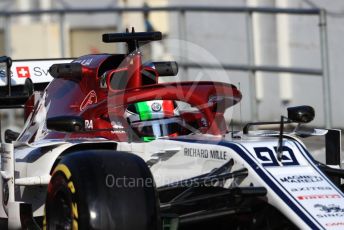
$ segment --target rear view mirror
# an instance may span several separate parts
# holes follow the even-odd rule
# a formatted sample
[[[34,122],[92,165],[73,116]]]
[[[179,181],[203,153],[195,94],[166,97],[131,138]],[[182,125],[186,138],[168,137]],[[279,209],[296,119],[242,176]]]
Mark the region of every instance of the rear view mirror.
[[[301,123],[307,123],[311,122],[314,118],[315,114],[314,109],[310,106],[298,106],[296,107],[291,107],[287,108],[288,114],[288,119],[294,122]]]
[[[62,78],[69,79],[80,80],[82,77],[82,65],[79,63],[64,63],[60,64],[53,64],[49,69],[49,71],[50,75],[54,78]]]
[[[173,61],[167,61],[163,62],[152,62],[147,64],[148,67],[151,67],[157,71],[157,72],[160,77],[167,76],[176,76],[178,73],[178,66],[177,62]]]
[[[47,127],[48,129],[62,132],[77,132],[84,131],[85,129],[85,122],[83,118],[82,117],[74,116],[59,116],[57,117],[48,118],[47,121]]]

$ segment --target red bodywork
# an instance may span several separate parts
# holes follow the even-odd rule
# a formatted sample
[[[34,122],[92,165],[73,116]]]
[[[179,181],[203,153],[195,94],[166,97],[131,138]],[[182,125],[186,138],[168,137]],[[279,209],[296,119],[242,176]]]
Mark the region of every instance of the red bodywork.
[[[88,131],[76,133],[65,133],[50,131],[44,137],[45,139],[60,138],[101,137],[118,141],[128,141],[128,134],[129,126],[124,114],[128,105],[138,102],[153,100],[174,100],[186,102],[192,106],[198,108],[199,112],[181,112],[181,116],[187,123],[206,118],[207,128],[203,127],[202,132],[216,135],[220,135],[227,131],[223,116],[226,109],[237,103],[241,100],[241,93],[236,87],[230,84],[215,82],[190,82],[158,83],[159,76],[152,67],[142,67],[140,53],[136,52],[127,56],[123,55],[98,54],[82,56],[74,61],[82,64],[82,77],[77,79],[63,77],[54,79],[46,89],[45,105],[47,112],[46,118],[70,115],[81,116],[85,121]],[[152,77],[148,78],[143,72],[149,73]],[[39,113],[36,105],[33,113]],[[34,115],[30,121],[33,125]],[[33,107],[29,103],[27,109]],[[29,141],[33,141],[33,135]]]

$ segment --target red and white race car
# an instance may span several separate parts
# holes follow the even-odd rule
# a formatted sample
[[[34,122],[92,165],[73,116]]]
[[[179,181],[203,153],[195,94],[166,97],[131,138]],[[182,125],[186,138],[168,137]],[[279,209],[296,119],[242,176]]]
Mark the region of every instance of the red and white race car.
[[[11,229],[121,229],[335,229],[344,229],[344,197],[339,179],[344,175],[341,169],[328,166],[315,161],[299,137],[326,134],[327,145],[334,155],[339,147],[331,144],[340,142],[340,132],[333,130],[302,129],[301,124],[310,122],[314,117],[314,110],[308,106],[288,108],[288,117],[281,117],[281,121],[248,123],[242,131],[229,131],[224,116],[225,110],[240,102],[242,94],[234,85],[218,82],[181,82],[159,83],[159,77],[176,75],[179,69],[176,62],[160,62],[142,63],[139,43],[161,39],[161,32],[143,33],[130,32],[103,35],[103,42],[127,42],[128,54],[96,54],[56,63],[48,69],[53,80],[47,78],[46,67],[28,67],[29,61],[11,63],[10,58],[2,57],[4,91],[0,99],[2,108],[24,107],[26,124],[21,133],[7,132],[6,139],[8,143],[1,143],[1,153],[0,216],[4,225]],[[267,124],[279,125],[279,130],[251,131],[251,127]],[[285,132],[284,123],[299,124],[293,132]],[[15,79],[11,78],[11,64]]]

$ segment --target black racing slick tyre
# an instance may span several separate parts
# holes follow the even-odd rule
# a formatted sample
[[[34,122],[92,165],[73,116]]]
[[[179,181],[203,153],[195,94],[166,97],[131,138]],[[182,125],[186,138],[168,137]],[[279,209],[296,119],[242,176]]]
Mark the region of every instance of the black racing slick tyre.
[[[44,229],[54,230],[63,229],[105,229],[128,230],[157,230],[161,229],[161,224],[159,212],[159,202],[151,173],[145,162],[139,157],[129,153],[121,152],[116,152],[109,150],[88,150],[69,154],[63,158],[55,168],[50,182],[48,188],[43,225]]]

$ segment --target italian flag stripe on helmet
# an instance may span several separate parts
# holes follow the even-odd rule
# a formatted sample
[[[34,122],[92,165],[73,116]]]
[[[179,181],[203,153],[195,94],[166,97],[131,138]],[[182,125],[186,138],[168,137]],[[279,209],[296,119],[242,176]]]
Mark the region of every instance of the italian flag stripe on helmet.
[[[173,101],[169,100],[164,100],[162,104],[163,110],[165,116],[174,116],[174,111],[175,107]]]
[[[141,120],[143,121],[148,120],[152,118],[151,108],[148,104],[147,102],[139,102],[135,104],[136,108],[137,111],[140,117],[140,121]]]
[[[140,120],[143,121],[149,120],[155,118],[153,115],[161,114],[160,115],[160,116],[169,117],[174,116],[174,112],[175,106],[172,100],[158,100],[156,101],[143,102],[139,102],[135,104],[136,110],[140,117]],[[159,111],[153,111],[152,106],[155,103],[157,103],[161,105],[161,106]]]

